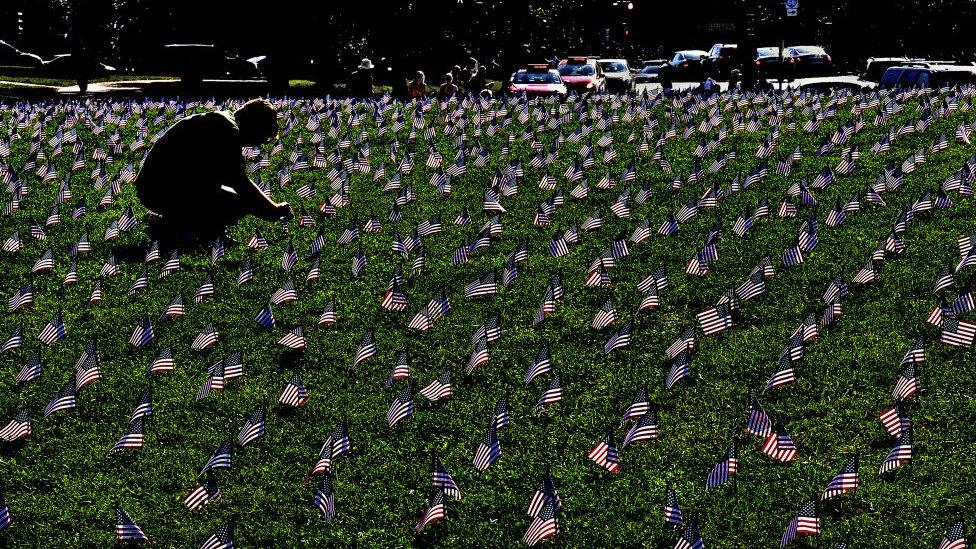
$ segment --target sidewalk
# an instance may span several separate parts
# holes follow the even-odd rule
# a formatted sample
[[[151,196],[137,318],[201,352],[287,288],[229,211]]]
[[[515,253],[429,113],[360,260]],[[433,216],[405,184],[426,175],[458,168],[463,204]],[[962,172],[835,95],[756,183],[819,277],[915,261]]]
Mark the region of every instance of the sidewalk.
[[[157,79],[142,79],[96,82],[90,83],[85,95],[99,96],[104,95],[131,96],[147,95],[152,96],[163,96],[184,95],[181,79],[174,77]],[[0,75],[0,97],[4,96],[17,98],[26,97],[33,99],[49,97],[70,97],[80,95],[79,85],[56,86],[5,80]],[[259,95],[267,93],[268,81],[261,79],[204,79],[192,95]]]

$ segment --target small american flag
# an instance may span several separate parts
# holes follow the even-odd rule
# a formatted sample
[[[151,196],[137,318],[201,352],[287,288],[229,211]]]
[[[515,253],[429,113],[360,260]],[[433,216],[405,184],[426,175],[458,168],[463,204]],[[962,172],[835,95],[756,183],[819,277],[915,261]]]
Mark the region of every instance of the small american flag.
[[[46,417],[56,412],[73,409],[76,404],[76,390],[74,377],[72,378],[58,391],[46,407],[44,415]]]
[[[684,525],[680,536],[675,544],[674,549],[703,549],[704,545],[696,522],[690,521]]]
[[[786,432],[782,426],[776,426],[766,439],[761,449],[761,451],[777,461],[786,462],[792,461],[796,456],[796,448],[791,438]]]
[[[408,384],[398,392],[398,393],[390,407],[387,414],[387,419],[389,427],[395,427],[400,421],[413,415],[414,408],[413,399],[413,388]]]
[[[856,453],[849,458],[838,472],[828,483],[820,499],[827,500],[842,494],[855,491],[859,486],[859,476],[858,457]]]
[[[144,443],[143,424],[143,418],[138,418],[131,421],[127,429],[109,452],[109,455],[113,455],[125,449],[141,449]]]
[[[52,345],[56,342],[67,337],[67,330],[61,312],[57,312],[45,326],[38,335],[38,340],[47,345]]]
[[[588,453],[587,457],[598,465],[613,473],[619,472],[621,461],[619,457],[617,449],[613,441],[611,433],[607,432],[603,440],[599,441]]]
[[[494,420],[489,426],[483,438],[476,449],[473,461],[474,467],[479,471],[485,470],[499,458],[501,457],[501,446],[497,434]]]
[[[786,529],[781,538],[780,547],[785,547],[799,535],[818,535],[820,532],[820,522],[815,501],[811,500],[803,504]]]
[[[558,508],[551,502],[546,502],[534,517],[523,537],[523,541],[530,547],[542,540],[555,535],[558,533],[558,521],[557,516]]]
[[[144,315],[142,321],[135,327],[129,340],[129,344],[139,349],[145,348],[153,342],[155,336],[148,315]]]
[[[457,485],[436,454],[432,459],[432,484],[435,488],[445,491],[443,492],[456,500],[461,500],[461,493]]]
[[[706,488],[715,488],[721,486],[727,482],[729,478],[736,474],[738,469],[738,450],[736,442],[733,441],[726,453],[725,458],[716,464],[710,472],[706,480]]]
[[[947,529],[939,545],[938,549],[968,549],[969,546],[966,539],[964,527],[962,521],[957,521]]]
[[[442,520],[446,517],[446,507],[444,501],[444,491],[440,489],[433,489],[432,495],[428,504],[425,508],[415,528],[418,533],[425,529],[429,525],[435,522]]]
[[[894,470],[902,466],[912,459],[913,445],[911,427],[906,425],[902,430],[895,446],[888,455],[882,464],[879,470],[879,474],[884,474]]]
[[[220,500],[221,494],[220,490],[215,478],[208,474],[207,478],[191,490],[184,499],[184,504],[191,511],[197,510],[212,501]]]
[[[676,494],[669,484],[666,487],[666,494],[664,508],[664,519],[666,524],[681,525],[683,521],[682,515]]]
[[[32,434],[31,424],[29,417],[29,411],[26,409],[17,413],[6,426],[0,429],[0,440],[11,442],[27,438]]]
[[[302,378],[298,373],[295,373],[290,380],[286,383],[278,400],[281,405],[292,407],[300,407],[305,405],[308,401],[309,395],[303,383]]]
[[[420,394],[426,398],[431,402],[436,402],[450,398],[452,394],[452,390],[451,375],[449,371],[437,377],[433,381],[420,391]]]
[[[216,345],[219,337],[219,333],[210,322],[195,338],[191,344],[191,349],[195,351],[202,351],[211,348]]]
[[[202,475],[214,469],[227,469],[231,468],[232,462],[232,458],[233,442],[230,440],[226,440],[219,445],[205,464],[199,474]]]
[[[120,507],[116,509],[116,523],[115,530],[118,542],[132,543],[134,542],[143,543],[148,543],[149,539],[140,527],[134,522],[129,513]]]
[[[628,432],[625,437],[623,444],[623,449],[633,443],[648,440],[653,440],[658,438],[657,415],[657,411],[651,408],[641,416]]]
[[[266,413],[266,409],[264,405],[258,405],[248,417],[238,433],[238,441],[243,447],[259,438],[263,437],[265,433]]]
[[[367,331],[364,335],[360,343],[354,356],[353,365],[355,366],[377,354],[377,347],[375,337],[373,331]]]
[[[233,530],[235,525],[231,522],[220,526],[212,535],[207,538],[201,546],[201,549],[234,549]]]
[[[29,355],[24,365],[16,376],[16,381],[19,383],[25,383],[33,381],[40,377],[42,368],[39,348]]]

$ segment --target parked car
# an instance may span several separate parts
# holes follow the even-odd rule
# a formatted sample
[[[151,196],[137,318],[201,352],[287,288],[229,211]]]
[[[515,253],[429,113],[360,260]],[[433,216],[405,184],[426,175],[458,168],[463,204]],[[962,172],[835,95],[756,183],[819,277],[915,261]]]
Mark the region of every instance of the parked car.
[[[564,97],[569,93],[558,71],[549,68],[549,64],[530,64],[512,74],[508,89],[508,93],[520,95],[524,94],[529,97],[540,96],[559,96]]]
[[[780,48],[775,46],[770,47],[761,47],[757,48],[755,62],[759,75],[769,78],[777,77],[783,73],[783,60],[780,56]]]
[[[689,81],[698,82],[704,79],[703,60],[709,53],[702,50],[682,50],[676,52],[672,59],[663,66],[660,71],[660,77],[665,77],[672,81]]]
[[[872,57],[867,60],[865,70],[862,76],[865,80],[880,82],[886,70],[890,67],[908,65],[910,62],[907,57]]]
[[[946,86],[976,83],[976,67],[964,65],[925,64],[921,65],[898,66],[888,68],[883,75],[880,83],[881,87],[919,87],[938,88]]]
[[[664,64],[667,63],[667,59],[649,59],[643,60],[640,64],[641,70],[650,66],[654,66],[654,67],[658,68]]]
[[[830,55],[820,46],[791,46],[784,50],[783,62],[793,77],[807,77],[834,74],[834,67]]]
[[[596,62],[603,72],[606,79],[606,87],[607,91],[616,92],[628,92],[632,90],[634,86],[634,79],[628,61],[621,59],[600,59]]]
[[[0,65],[15,67],[36,68],[41,66],[43,62],[40,56],[30,53],[24,52],[12,45],[0,39]]]
[[[634,76],[634,84],[645,84],[659,81],[659,72],[664,64],[666,64],[666,60],[656,60],[657,62],[652,61],[645,64]]]
[[[606,87],[606,80],[600,67],[595,58],[582,56],[572,56],[560,61],[557,70],[569,92],[580,94],[592,92],[603,93]]]
[[[837,76],[797,79],[792,82],[791,86],[795,89],[806,92],[828,92],[845,89],[857,93],[873,90],[878,85],[874,82],[860,79],[856,76]]]
[[[735,67],[738,48],[736,44],[727,44],[717,43],[708,51],[708,55],[703,61],[706,74],[718,77],[721,79],[727,79],[731,70]]]
[[[950,60],[928,60],[921,58],[891,57],[883,57],[877,58],[873,57],[868,59],[865,71],[861,78],[875,82],[880,82],[886,70],[889,68],[897,66],[921,66],[944,65],[959,65],[966,66],[966,64]]]

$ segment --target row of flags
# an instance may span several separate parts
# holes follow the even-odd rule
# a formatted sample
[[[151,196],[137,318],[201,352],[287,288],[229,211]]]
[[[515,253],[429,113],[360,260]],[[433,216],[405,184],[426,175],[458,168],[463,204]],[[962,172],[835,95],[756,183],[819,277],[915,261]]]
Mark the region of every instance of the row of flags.
[[[715,334],[731,327],[736,300],[746,300],[761,294],[765,283],[761,282],[766,275],[757,276],[752,275],[737,290],[742,290],[737,297],[734,292],[730,298],[711,309],[706,310],[698,319],[701,328],[706,335]],[[530,507],[531,524],[525,535],[525,541],[530,545],[558,533],[558,514],[561,507],[553,487],[551,491],[555,501],[548,495],[536,506],[536,496],[533,496],[533,503]],[[540,354],[526,374],[526,384],[541,375],[550,374],[548,381],[536,406],[543,407],[562,399],[562,389],[559,376],[552,368],[551,359],[547,360]],[[497,407],[483,442],[478,447],[474,461],[477,468],[488,467],[500,454],[500,446],[497,436],[497,430],[507,424],[507,404],[503,412],[498,412]],[[623,448],[633,443],[652,439],[657,437],[656,411],[649,407],[624,420],[636,420],[624,439]],[[409,327],[423,331],[428,331],[440,316],[450,311],[450,306],[446,293],[439,292],[411,322]],[[412,402],[413,388],[409,384],[399,389],[387,416],[391,426],[412,414],[413,406]],[[260,407],[248,416],[238,436],[238,443],[245,445],[263,435],[265,409]],[[612,443],[610,434],[590,452],[591,458],[605,468],[619,470],[619,458],[616,447]],[[790,448],[792,442],[786,434],[784,438],[776,429],[764,443],[764,450],[787,462],[795,453],[795,449]],[[43,343],[51,345],[67,336],[67,328],[59,312],[48,323],[37,338]],[[418,524],[418,531],[429,523],[442,519],[446,514],[442,495],[435,490],[430,497],[430,502]],[[316,493],[315,501],[327,519],[334,515],[334,496],[332,492],[331,481],[327,482],[328,476],[324,476]],[[434,401],[449,397],[451,393],[450,373],[448,372],[433,381],[420,392],[428,399]],[[605,303],[591,322],[594,329],[604,329],[623,319],[612,303]],[[631,322],[625,322],[611,337],[603,351],[608,353],[628,346],[631,342],[633,326]],[[144,316],[133,332],[130,342],[134,347],[141,348],[149,346],[153,341],[153,332],[148,316]],[[606,268],[612,268],[610,261],[625,257],[629,252],[623,239],[623,245],[612,247],[609,255],[601,257],[596,269],[590,270],[601,275],[594,279],[601,282],[606,278]],[[363,337],[353,359],[353,363],[357,364],[377,354],[377,344],[374,332],[368,331]],[[468,366],[472,370],[486,363],[486,356],[490,356],[488,333],[474,341],[474,351]],[[213,347],[219,338],[219,332],[212,324],[208,324],[193,341],[191,347],[196,350],[204,350]],[[796,252],[794,256],[811,251],[817,245],[810,239],[816,232],[815,224],[807,220],[797,239]],[[547,290],[540,312],[544,312],[549,309],[548,315],[553,312],[555,305],[564,295],[561,280],[554,279]],[[195,503],[202,498],[202,505],[218,496],[220,488],[215,488],[216,484],[208,479],[192,492],[197,494],[191,501]],[[288,402],[300,402],[303,389],[300,378],[296,374],[283,390],[281,399]],[[696,205],[685,208],[675,216],[675,222],[685,222],[693,217],[692,211],[697,211],[703,201],[706,204],[717,204],[720,199],[718,192],[713,192]],[[299,351],[304,345],[304,336],[301,326],[286,333],[281,339],[285,341],[282,345]],[[138,439],[141,446],[141,433],[142,417],[131,419],[130,429],[133,433],[126,432],[120,441],[120,450],[129,447],[122,441],[129,440],[132,445]],[[290,289],[286,283],[269,301],[276,306],[297,300],[290,292],[294,292],[294,285]],[[282,269],[287,272],[294,268],[299,259],[294,247],[290,243],[282,260]],[[491,288],[490,279],[486,274],[485,283],[478,279],[466,297],[484,297]],[[484,200],[485,211],[503,212],[504,208],[501,204],[503,192]],[[76,389],[89,383],[92,375],[90,364],[86,364],[83,370],[78,370],[83,383],[76,382],[69,392],[72,400]],[[700,543],[700,539],[697,535],[697,526],[688,525],[681,533],[681,539],[690,544]],[[351,224],[352,229],[347,228],[339,238],[338,244],[351,243],[358,238],[358,224]],[[208,276],[209,284],[207,280],[195,294],[195,301],[205,299],[213,294],[214,282]],[[698,255],[706,262],[716,260],[717,246],[714,241],[710,243],[706,240],[704,253]],[[814,189],[824,189],[833,182],[833,175],[821,173],[810,187]],[[169,274],[179,269],[179,254],[171,255],[160,275]],[[429,236],[438,232],[437,223],[432,220],[417,227],[417,233]],[[44,253],[46,257],[42,256],[38,274],[53,269],[53,254]],[[810,533],[803,530],[811,528],[808,522],[801,522],[800,517],[810,517],[802,511],[794,521],[798,523],[793,528],[797,534]],[[261,312],[268,311],[263,317],[260,312],[258,318],[265,318],[264,322],[257,320],[258,324],[264,326],[269,323],[273,328],[273,316],[269,305]],[[109,258],[102,270],[105,276],[113,276],[116,267],[114,258]],[[599,216],[591,216],[590,220],[584,223],[583,230],[594,230],[600,227]],[[693,350],[694,338],[693,333],[689,341],[686,337],[682,341],[685,348],[677,353],[675,357],[680,357],[682,352],[687,353]],[[224,253],[218,251],[223,247],[215,245],[211,255],[211,263],[217,263]],[[113,224],[122,232],[128,225],[126,214]],[[697,103],[693,109],[685,109],[686,112],[699,111],[711,108],[717,108],[717,104],[706,104],[699,107]],[[361,260],[354,259],[353,273],[356,274],[356,265],[361,263],[360,270],[365,266],[365,255]],[[263,238],[256,233],[254,239],[255,248],[260,249]],[[655,278],[654,283],[648,287],[648,292],[653,288],[655,292],[663,290]],[[370,228],[377,228],[371,219],[364,228],[362,232],[371,232]],[[628,181],[632,176],[628,175],[629,168],[620,175],[620,181]],[[299,158],[293,162],[297,171],[305,168]],[[579,171],[574,170],[567,178],[571,180],[577,180]],[[726,470],[734,472],[735,463],[728,460]],[[31,236],[40,241],[42,231],[35,230]],[[510,193],[513,183],[510,177],[504,177]],[[762,179],[761,170],[756,173],[752,183],[757,182]],[[10,308],[14,311],[31,303],[13,303],[18,306]],[[119,181],[128,179],[127,171],[120,172]],[[597,146],[605,148],[611,144],[601,139]],[[622,215],[626,208],[611,209],[615,214]],[[469,246],[465,247],[468,254],[481,248]],[[775,133],[767,143],[770,148],[776,140]],[[168,368],[165,357],[158,368],[163,369]],[[766,153],[763,147],[756,156],[761,159]],[[397,302],[396,296],[391,294],[390,302],[392,306]],[[884,183],[887,190],[893,190],[887,179]],[[444,182],[438,182],[439,190],[445,190]],[[843,174],[848,168],[839,168],[835,171]],[[845,158],[852,158],[853,152],[844,153]],[[774,388],[785,383],[778,382],[767,388]],[[226,375],[215,376],[211,373],[212,378],[224,379]],[[697,182],[700,177],[689,177],[689,184],[693,178]],[[967,175],[959,182],[966,181],[971,178]],[[460,175],[456,168],[452,177]],[[653,304],[655,296],[651,296],[649,301]],[[80,244],[77,249],[81,250],[86,247]],[[575,132],[568,140],[574,141]],[[24,297],[20,296],[15,301],[20,302]],[[782,376],[773,376],[778,379],[787,379]],[[69,396],[67,392],[64,397],[66,403]],[[402,376],[394,381],[404,381]],[[829,112],[832,107],[828,106],[825,110]],[[581,163],[581,167],[586,163],[585,158]],[[897,178],[897,173],[888,178]],[[872,102],[873,98],[868,98],[867,103]],[[774,116],[785,116],[777,112]],[[625,200],[614,204],[625,204]],[[603,123],[602,118],[595,126]],[[357,163],[357,170],[363,164]],[[796,263],[802,260],[792,259]],[[227,363],[222,363],[222,367],[226,367]],[[15,194],[22,194],[22,189]],[[445,490],[440,486],[437,490]],[[949,109],[949,106],[939,107]],[[478,467],[480,462],[484,467]],[[709,115],[710,120],[715,116]],[[730,455],[736,453],[731,450]],[[361,148],[360,155],[364,154]],[[392,378],[397,377],[395,372]],[[351,126],[357,121],[353,120]],[[581,138],[576,138],[579,143]],[[551,217],[551,212],[546,214]],[[105,239],[112,240],[116,237]],[[133,429],[138,424],[138,429]],[[337,179],[343,179],[341,175]],[[830,118],[826,116],[821,119]]]

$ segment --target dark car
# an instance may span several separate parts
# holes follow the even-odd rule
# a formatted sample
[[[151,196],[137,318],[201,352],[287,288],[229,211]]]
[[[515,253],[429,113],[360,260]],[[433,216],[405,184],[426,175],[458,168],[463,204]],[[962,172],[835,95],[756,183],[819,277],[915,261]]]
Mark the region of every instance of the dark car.
[[[708,52],[707,57],[703,60],[706,74],[719,77],[722,79],[727,79],[731,71],[736,65],[738,48],[736,44],[725,44],[719,43],[714,45]]]
[[[707,57],[708,52],[701,50],[682,50],[676,52],[672,59],[661,68],[660,73],[660,78],[667,78],[671,81],[700,82],[704,77],[703,59]]]
[[[651,62],[647,62],[634,77],[634,84],[645,84],[659,81],[659,72],[666,61],[664,60],[652,60]]]
[[[634,79],[627,61],[623,59],[598,59],[597,63],[603,72],[606,79],[606,85],[607,91],[614,92],[628,92],[632,90],[634,85]]]
[[[891,88],[911,87],[940,88],[946,86],[969,84],[976,84],[976,67],[961,65],[928,65],[924,66],[901,66],[891,67],[886,70],[880,82],[880,86]]]
[[[594,92],[602,94],[605,90],[606,80],[600,67],[594,58],[579,56],[571,56],[561,61],[557,69],[559,74],[570,93],[582,94]]]
[[[880,82],[882,77],[887,69],[894,66],[900,66],[909,64],[909,59],[905,57],[872,57],[867,60],[865,71],[862,76],[865,80],[869,80],[875,82]]]
[[[780,47],[761,47],[757,48],[755,62],[757,70],[760,76],[764,76],[767,78],[779,77],[783,72],[783,60],[780,56]]]
[[[783,62],[792,77],[817,76],[834,75],[834,68],[831,56],[820,46],[793,46],[785,49]]]
[[[11,67],[38,68],[43,64],[41,57],[30,53],[24,52],[12,45],[4,41],[0,40],[0,65]]]

